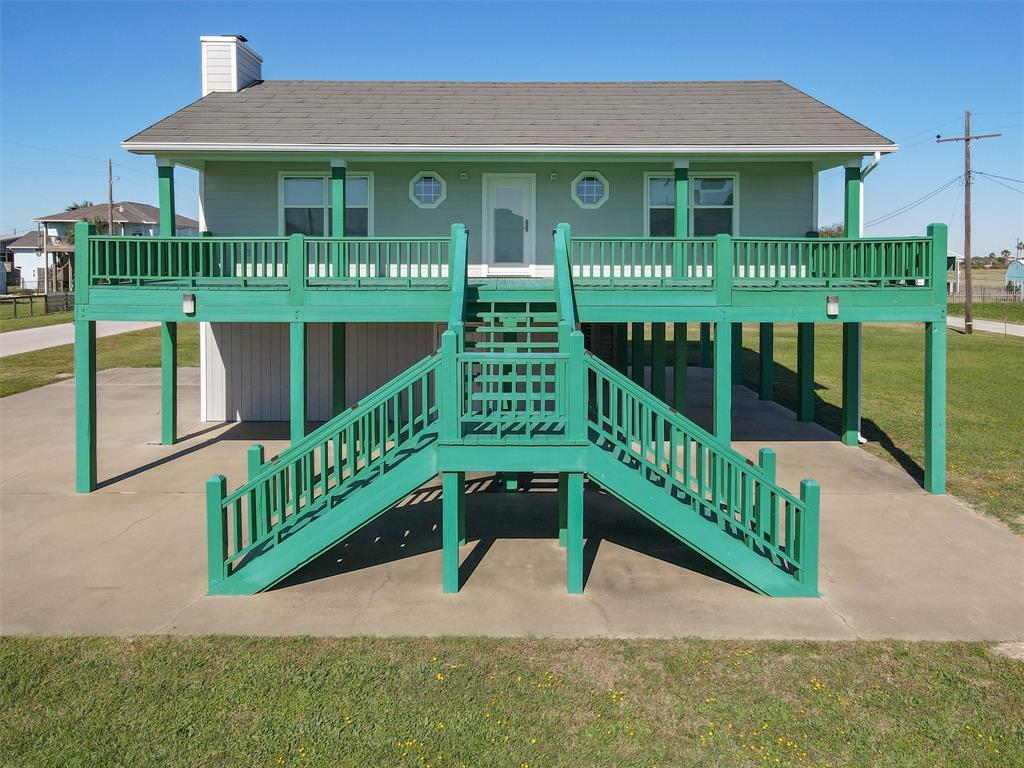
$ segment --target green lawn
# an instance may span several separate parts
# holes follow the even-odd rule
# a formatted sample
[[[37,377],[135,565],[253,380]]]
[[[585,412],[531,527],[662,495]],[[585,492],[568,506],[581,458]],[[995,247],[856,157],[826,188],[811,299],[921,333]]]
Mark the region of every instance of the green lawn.
[[[180,638],[0,639],[0,699],[5,727],[0,728],[0,764],[15,766],[369,766],[533,768],[595,766],[918,766],[922,768],[1024,765],[1024,665],[974,643],[830,643],[679,640],[661,641],[438,639]]]
[[[20,306],[18,318],[14,317],[9,305],[1,305],[4,311],[0,316],[0,333],[19,330],[73,322],[74,318],[72,311],[44,314],[37,313],[31,316],[22,314],[22,310]]]
[[[974,302],[973,307],[974,317],[976,318],[1024,324],[1024,302]],[[962,317],[964,313],[964,304],[949,304],[948,309],[949,315]]]
[[[0,398],[59,381],[74,375],[73,345],[64,345],[0,358]],[[97,366],[99,370],[122,367],[156,367],[160,365],[159,327],[97,339]],[[198,323],[181,323],[178,330],[179,352],[179,366],[199,366]]]
[[[953,331],[949,332],[948,381],[948,491],[982,511],[1006,523],[1013,531],[1024,533],[1024,441],[1019,439],[1019,418],[1011,414],[1012,395],[1024,392],[1024,339],[982,333],[969,337]],[[863,336],[863,435],[869,440],[866,449],[903,468],[920,481],[923,476],[923,435],[924,337],[921,325],[865,325]],[[841,385],[841,325],[820,323],[815,330],[816,421],[838,434],[840,423]],[[796,405],[796,325],[780,324],[775,327],[775,399],[792,410]],[[744,384],[756,390],[758,379],[758,325],[744,325]],[[698,324],[688,324],[688,365],[699,365]]]

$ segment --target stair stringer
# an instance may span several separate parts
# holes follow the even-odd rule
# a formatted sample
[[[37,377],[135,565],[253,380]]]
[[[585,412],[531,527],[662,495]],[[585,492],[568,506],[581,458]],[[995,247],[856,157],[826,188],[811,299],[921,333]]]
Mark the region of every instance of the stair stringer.
[[[640,471],[630,468],[598,446],[591,444],[587,456],[587,473],[593,481],[658,526],[753,590],[762,594],[779,597],[814,597],[818,594],[809,590],[766,558],[748,549],[745,545],[711,522],[643,477]]]
[[[255,557],[210,590],[210,595],[251,595],[270,588],[388,511],[438,474],[436,440],[430,440],[382,474],[377,475],[363,486],[353,489],[342,489],[324,497],[315,510],[307,514],[311,520],[275,546]],[[336,509],[330,509],[339,496],[343,497]]]

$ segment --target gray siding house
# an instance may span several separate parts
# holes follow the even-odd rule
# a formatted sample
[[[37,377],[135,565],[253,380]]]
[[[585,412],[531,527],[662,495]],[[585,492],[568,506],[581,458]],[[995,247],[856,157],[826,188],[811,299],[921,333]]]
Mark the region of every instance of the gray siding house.
[[[130,152],[153,155],[161,167],[182,165],[200,172],[200,229],[215,236],[331,235],[334,180],[344,178],[344,236],[446,236],[455,221],[469,227],[469,277],[513,276],[542,277],[552,275],[552,228],[567,221],[578,236],[715,236],[801,237],[817,229],[817,174],[835,167],[854,169],[897,148],[889,139],[782,81],[694,82],[380,82],[264,81],[261,60],[240,36],[202,37],[202,98],[123,142]],[[202,415],[205,420],[282,420],[288,417],[288,330],[282,323],[204,323],[202,334]],[[346,323],[346,401],[354,402],[438,347],[439,325],[407,323]],[[311,421],[329,418],[333,369],[329,325],[309,327],[308,410]],[[677,200],[679,175],[688,179],[688,199]]]

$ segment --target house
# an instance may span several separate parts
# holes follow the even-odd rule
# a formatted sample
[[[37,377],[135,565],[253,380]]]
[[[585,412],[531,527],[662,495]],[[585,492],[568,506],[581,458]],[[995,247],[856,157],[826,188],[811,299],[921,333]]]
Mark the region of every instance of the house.
[[[202,98],[124,141],[126,150],[156,158],[162,223],[174,216],[174,167],[199,171],[202,236],[193,238],[97,237],[81,222],[76,233],[77,490],[96,488],[95,321],[139,318],[162,322],[162,440],[176,441],[176,325],[202,322],[202,414],[209,420],[286,420],[292,445],[275,459],[252,447],[248,482],[230,492],[222,475],[207,483],[209,583],[212,594],[252,593],[272,586],[441,473],[443,493],[443,589],[457,592],[466,472],[558,472],[560,519],[570,593],[583,590],[583,480],[587,477],[758,592],[792,596],[817,594],[819,487],[810,479],[791,492],[778,484],[771,450],[753,465],[732,448],[732,386],[739,381],[743,324],[757,324],[761,398],[773,398],[775,323],[798,323],[798,419],[814,420],[814,328],[832,322],[843,327],[842,442],[858,443],[861,322],[921,323],[925,353],[925,489],[942,494],[945,480],[946,227],[904,237],[862,238],[862,180],[896,144],[851,118],[783,82],[368,82],[264,81],[261,60],[242,36],[202,37]],[[844,167],[845,237],[816,239],[818,174]],[[687,324],[699,326],[701,364],[713,385],[710,430],[695,423],[687,396]]]
[[[1006,274],[1006,281],[1005,286],[1007,290],[1020,293],[1024,293],[1024,260],[1018,259],[1010,262]]]
[[[8,286],[14,287],[20,283],[20,275],[14,265],[14,252],[11,248],[12,244],[21,238],[16,233],[11,235],[0,238],[0,295],[5,295],[8,291]]]
[[[73,229],[77,221],[91,221],[100,223],[105,234],[112,219],[112,234],[123,236],[160,236],[158,208],[147,204],[129,201],[120,201],[112,204],[87,205],[36,218],[40,229],[27,233],[12,244],[16,265],[22,273],[21,287],[44,292],[70,291],[73,265],[74,244]],[[175,223],[175,236],[198,235],[198,221],[178,214]]]

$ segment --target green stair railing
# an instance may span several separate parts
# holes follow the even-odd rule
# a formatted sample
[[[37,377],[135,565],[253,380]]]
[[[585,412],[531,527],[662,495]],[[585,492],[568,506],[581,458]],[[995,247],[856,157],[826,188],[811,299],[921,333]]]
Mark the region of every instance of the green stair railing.
[[[811,593],[817,590],[818,568],[819,486],[812,480],[802,480],[799,500],[776,484],[774,453],[763,448],[758,467],[597,358],[588,354],[585,360],[589,398],[587,425],[597,446],[617,453],[619,458],[680,503],[678,514],[697,514],[730,535],[748,549],[768,559]]]
[[[435,438],[439,413],[437,398],[441,357],[436,353],[420,361],[361,402],[327,422],[265,464],[251,462],[249,480],[229,495],[223,475],[214,476],[207,482],[207,501],[209,580],[211,588],[243,566],[247,558],[261,554],[292,535],[323,512],[329,499],[381,476],[410,452],[421,448]]]

